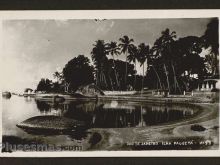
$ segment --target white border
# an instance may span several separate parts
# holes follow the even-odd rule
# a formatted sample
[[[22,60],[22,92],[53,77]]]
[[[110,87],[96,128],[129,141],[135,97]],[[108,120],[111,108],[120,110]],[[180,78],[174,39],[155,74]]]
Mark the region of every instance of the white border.
[[[79,11],[81,10],[70,11],[68,10],[64,11],[58,10],[60,11],[45,11],[0,11],[0,26],[1,24],[2,20],[13,19],[19,20],[20,19],[62,19],[60,20],[67,19],[138,19],[161,18],[201,18],[216,17],[220,17],[220,10],[119,10],[87,10]],[[171,156],[186,157],[184,156],[191,157],[197,156],[202,157],[212,156],[216,157],[220,156],[220,150],[205,150],[169,151],[162,151],[99,151],[63,152],[24,152],[4,153],[0,153],[0,157],[98,157],[131,157],[129,156],[138,157],[169,157]],[[2,137],[2,130],[0,130],[0,141]],[[1,41],[2,32],[0,27],[0,39]],[[2,110],[1,109],[0,116],[0,124],[2,121],[1,114]],[[2,108],[2,103],[0,98],[0,108]],[[1,53],[2,48],[0,52]]]
[[[125,19],[158,18],[198,18],[219,17],[220,15],[220,9],[217,9],[213,10],[76,10],[72,11],[68,10],[63,11],[61,10],[45,11],[47,10],[35,11],[28,10],[26,11],[0,11],[0,19],[93,19],[97,18],[102,19],[106,18],[107,19]]]

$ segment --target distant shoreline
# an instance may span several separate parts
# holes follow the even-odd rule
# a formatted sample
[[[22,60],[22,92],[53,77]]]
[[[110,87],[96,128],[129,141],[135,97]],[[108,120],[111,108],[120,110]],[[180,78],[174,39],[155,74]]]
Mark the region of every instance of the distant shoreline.
[[[156,96],[154,96],[150,94],[144,95],[139,94],[135,95],[104,95],[88,96],[78,95],[80,96],[75,96],[71,94],[47,93],[48,94],[37,94],[34,96],[37,100],[48,101],[53,101],[53,98],[57,96],[63,98],[68,101],[80,100],[84,100],[88,101],[93,100],[106,100],[125,101],[145,102],[162,103],[217,103],[219,99],[219,93],[217,92],[210,92],[208,93],[203,93],[195,94],[195,96],[185,95],[170,95],[165,97],[160,95],[160,96],[154,95]]]

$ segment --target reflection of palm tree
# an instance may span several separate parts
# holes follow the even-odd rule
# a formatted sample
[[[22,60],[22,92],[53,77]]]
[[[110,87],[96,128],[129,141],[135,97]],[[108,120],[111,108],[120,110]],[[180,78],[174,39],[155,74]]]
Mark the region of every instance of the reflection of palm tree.
[[[45,112],[47,113],[51,111],[51,107],[49,103],[48,105],[48,103],[43,101],[36,100],[35,99],[38,110],[42,113],[46,113]]]
[[[120,54],[119,49],[120,49],[117,44],[116,42],[111,42],[107,44],[108,46],[108,53],[110,53],[113,59],[113,64],[115,76],[117,85],[117,87],[119,87],[119,83],[118,78],[115,67],[115,62],[114,55],[119,55]]]
[[[122,36],[124,37],[119,39],[121,43],[119,45],[121,48],[121,53],[124,53],[126,56],[126,64],[125,79],[125,87],[127,84],[127,57],[128,53],[130,53],[133,46],[133,44],[130,44],[135,41],[133,39],[129,39],[129,37],[127,36]]]

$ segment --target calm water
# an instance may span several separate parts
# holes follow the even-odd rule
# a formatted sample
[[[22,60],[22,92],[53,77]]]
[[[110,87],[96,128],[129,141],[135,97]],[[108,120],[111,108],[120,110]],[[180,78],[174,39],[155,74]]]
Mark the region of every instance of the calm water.
[[[90,128],[113,128],[136,127],[145,127],[154,125],[158,125],[173,121],[177,121],[185,118],[190,117],[196,114],[197,110],[189,107],[165,105],[159,105],[143,104],[132,102],[125,102],[109,101],[105,102],[101,101],[90,101],[92,102],[75,101],[60,103],[56,103],[42,101],[38,101],[33,98],[28,97],[24,98],[24,97],[13,96],[9,99],[3,98],[3,135],[10,135],[25,138],[39,138],[45,141],[55,143],[69,144],[76,143],[82,143],[83,139],[85,139],[87,135],[83,135],[79,136],[73,134],[69,135],[36,135],[28,133],[21,129],[16,127],[16,123],[17,124],[29,118],[34,116],[45,115],[49,115],[62,116],[73,119],[86,121]]]

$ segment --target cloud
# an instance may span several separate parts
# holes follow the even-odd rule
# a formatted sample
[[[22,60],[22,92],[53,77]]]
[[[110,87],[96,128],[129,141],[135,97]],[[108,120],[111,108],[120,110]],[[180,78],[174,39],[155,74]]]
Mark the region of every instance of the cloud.
[[[114,21],[104,20],[100,20],[102,21],[97,21],[97,26],[98,24],[96,31],[97,33],[101,33],[99,32],[104,33],[108,33],[111,29],[111,27],[112,29],[114,25]]]

